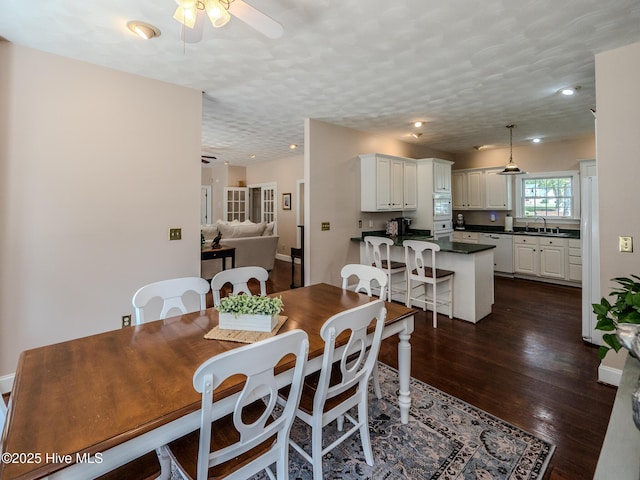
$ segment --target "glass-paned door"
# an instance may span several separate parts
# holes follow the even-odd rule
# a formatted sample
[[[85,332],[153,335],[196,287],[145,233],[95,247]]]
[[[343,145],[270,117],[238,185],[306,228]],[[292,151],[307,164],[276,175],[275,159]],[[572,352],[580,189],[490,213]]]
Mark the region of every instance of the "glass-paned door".
[[[267,223],[275,221],[276,217],[276,190],[275,186],[271,187],[262,187],[262,217],[261,221]]]
[[[230,221],[237,220],[241,222],[245,221],[247,219],[248,207],[248,203],[247,199],[248,195],[248,189],[243,187],[227,187],[225,190],[224,217],[226,221]]]

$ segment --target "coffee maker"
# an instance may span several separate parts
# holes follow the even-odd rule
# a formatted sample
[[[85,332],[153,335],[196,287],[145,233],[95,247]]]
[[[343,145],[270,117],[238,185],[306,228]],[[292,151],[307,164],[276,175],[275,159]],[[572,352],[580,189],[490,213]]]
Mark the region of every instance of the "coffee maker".
[[[411,220],[413,220],[409,217],[399,217],[394,219],[397,222],[398,226],[398,236],[405,236],[409,234],[410,232],[410,228]]]

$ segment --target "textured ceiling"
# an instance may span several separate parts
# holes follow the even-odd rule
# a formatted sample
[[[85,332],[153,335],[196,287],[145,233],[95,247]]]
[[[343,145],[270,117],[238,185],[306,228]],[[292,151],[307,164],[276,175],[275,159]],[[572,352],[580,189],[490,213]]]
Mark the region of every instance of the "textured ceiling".
[[[291,155],[288,145],[304,143],[304,118],[313,118],[451,152],[464,152],[479,144],[508,145],[507,124],[515,122],[514,145],[538,136],[546,140],[573,138],[593,132],[593,118],[588,109],[595,108],[594,54],[640,41],[640,0],[340,0],[245,0],[283,25],[285,35],[275,40],[266,38],[236,18],[218,30],[206,25],[201,43],[185,44],[180,40],[180,26],[172,17],[176,0],[31,0],[4,0],[0,24],[0,36],[21,45],[201,90],[203,95],[202,151],[234,164],[242,165]],[[160,28],[161,36],[147,42],[133,35],[125,28],[128,20],[142,20]],[[426,120],[419,141],[409,136],[414,120]],[[561,87],[582,86],[574,97],[563,97],[556,93]]]

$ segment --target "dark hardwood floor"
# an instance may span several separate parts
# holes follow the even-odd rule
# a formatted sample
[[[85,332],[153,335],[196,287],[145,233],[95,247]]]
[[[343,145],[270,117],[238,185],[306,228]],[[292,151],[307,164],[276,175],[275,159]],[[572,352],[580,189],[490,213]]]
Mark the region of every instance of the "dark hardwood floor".
[[[556,479],[589,479],[593,476],[616,392],[615,388],[597,383],[597,369],[599,362],[595,348],[581,340],[581,289],[516,279],[496,277],[493,313],[476,324],[439,316],[437,329],[431,328],[431,320],[422,311],[417,315],[415,329],[412,339],[412,376],[465,401],[554,444],[556,448],[545,478]],[[268,285],[269,292],[289,289],[291,282],[291,264],[277,260]],[[397,368],[397,338],[389,338],[383,344],[379,359]]]

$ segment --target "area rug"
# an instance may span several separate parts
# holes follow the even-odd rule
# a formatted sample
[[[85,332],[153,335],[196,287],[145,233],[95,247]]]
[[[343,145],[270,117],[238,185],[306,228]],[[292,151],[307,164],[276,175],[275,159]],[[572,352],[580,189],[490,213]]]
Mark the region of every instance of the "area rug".
[[[361,449],[359,435],[355,434],[324,457],[323,466],[323,479],[342,479],[401,480],[506,479],[512,480],[541,479],[555,448],[549,443],[416,379],[411,379],[412,402],[408,425],[401,424],[397,400],[398,383],[396,370],[380,362],[379,368],[382,397],[379,401],[371,391],[369,407],[371,439],[375,465],[367,466]],[[296,452],[291,448],[289,479],[294,480],[312,480],[312,467]],[[303,422],[296,420],[291,433],[292,438],[309,452],[310,430]],[[337,430],[333,424],[324,429],[325,442],[337,437]],[[269,478],[263,473],[256,476],[256,480]]]

